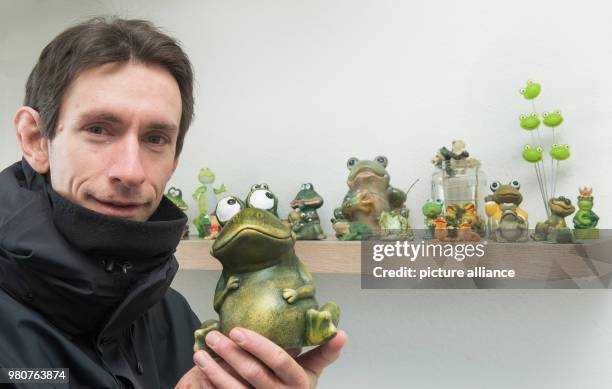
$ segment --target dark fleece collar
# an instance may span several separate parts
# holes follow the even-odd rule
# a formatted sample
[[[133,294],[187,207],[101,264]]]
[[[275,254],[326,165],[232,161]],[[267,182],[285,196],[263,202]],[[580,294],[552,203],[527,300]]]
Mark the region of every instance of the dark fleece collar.
[[[188,218],[173,203],[164,197],[157,210],[147,222],[137,222],[103,215],[75,204],[65,199],[52,189],[43,176],[35,172],[24,159],[0,172],[0,287],[23,303],[33,308],[62,331],[74,336],[90,335],[97,336],[98,340],[118,333],[162,299],[178,269],[174,253]]]

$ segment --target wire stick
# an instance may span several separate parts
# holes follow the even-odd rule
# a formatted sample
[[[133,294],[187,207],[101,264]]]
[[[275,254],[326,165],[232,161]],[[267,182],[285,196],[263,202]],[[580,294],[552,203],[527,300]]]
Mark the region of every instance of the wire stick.
[[[547,216],[549,216],[549,211],[543,184],[541,174],[539,167],[539,163],[535,163],[534,166],[538,180],[539,187],[544,206]]]

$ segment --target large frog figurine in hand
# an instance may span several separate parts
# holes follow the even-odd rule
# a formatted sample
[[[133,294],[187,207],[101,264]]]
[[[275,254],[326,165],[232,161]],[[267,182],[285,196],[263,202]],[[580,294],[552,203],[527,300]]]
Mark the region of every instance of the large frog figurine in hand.
[[[366,226],[373,232],[377,234],[380,230],[380,215],[384,212],[403,210],[406,199],[406,193],[390,185],[390,177],[386,169],[388,161],[385,156],[379,156],[372,160],[360,160],[351,157],[347,162],[347,166],[350,171],[347,181],[349,189],[340,208],[336,209],[334,215],[342,213],[343,218],[337,218],[333,226],[337,236],[342,240],[347,231],[351,230],[350,225],[356,222]]]
[[[334,303],[328,303],[319,308],[314,296],[315,292],[312,276],[294,253],[295,234],[270,212],[256,208],[244,208],[228,221],[212,247],[211,254],[221,262],[223,270],[215,291],[214,308],[219,315],[219,320],[206,320],[196,332],[194,350],[207,349],[205,338],[208,331],[217,330],[227,335],[235,327],[239,326],[258,332],[285,349],[291,349],[324,343],[336,335],[340,308]]]

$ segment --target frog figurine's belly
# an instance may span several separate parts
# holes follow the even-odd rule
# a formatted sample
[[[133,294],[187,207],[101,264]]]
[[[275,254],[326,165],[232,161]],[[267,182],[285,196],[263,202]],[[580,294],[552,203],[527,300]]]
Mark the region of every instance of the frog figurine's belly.
[[[260,333],[285,349],[298,348],[306,344],[305,340],[307,320],[306,313],[310,308],[316,309],[318,305],[314,298],[299,299],[290,304],[283,297],[283,290],[287,288],[296,290],[305,284],[296,269],[292,269],[288,266],[279,265],[251,273],[235,275],[241,279],[238,288],[227,295],[220,308],[220,330],[227,335],[236,326],[247,328]]]

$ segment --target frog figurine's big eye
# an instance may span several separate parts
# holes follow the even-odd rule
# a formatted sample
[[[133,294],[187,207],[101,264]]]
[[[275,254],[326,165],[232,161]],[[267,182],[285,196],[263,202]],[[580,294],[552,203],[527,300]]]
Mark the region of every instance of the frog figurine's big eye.
[[[512,180],[510,184],[512,187],[518,190],[520,190],[520,185],[519,181],[515,179],[516,180]]]
[[[355,164],[359,161],[359,159],[355,157],[351,157],[347,162],[347,167],[350,171],[352,169]]]
[[[443,200],[441,198],[437,198],[436,201],[436,203],[441,204],[443,204]]]
[[[501,183],[497,181],[494,181],[490,186],[491,191],[495,192],[496,191],[501,187]]]
[[[386,157],[384,156],[377,156],[375,159],[375,161],[384,167],[386,167],[388,163],[388,161]]]
[[[270,210],[274,208],[275,202],[274,196],[269,190],[262,187],[262,188],[256,190],[252,192],[249,198],[248,203],[249,207],[262,209],[265,210]]]
[[[215,210],[215,214],[218,220],[220,225],[222,226],[226,223],[243,208],[243,204],[240,200],[233,196],[229,196],[220,200],[217,205]]]

